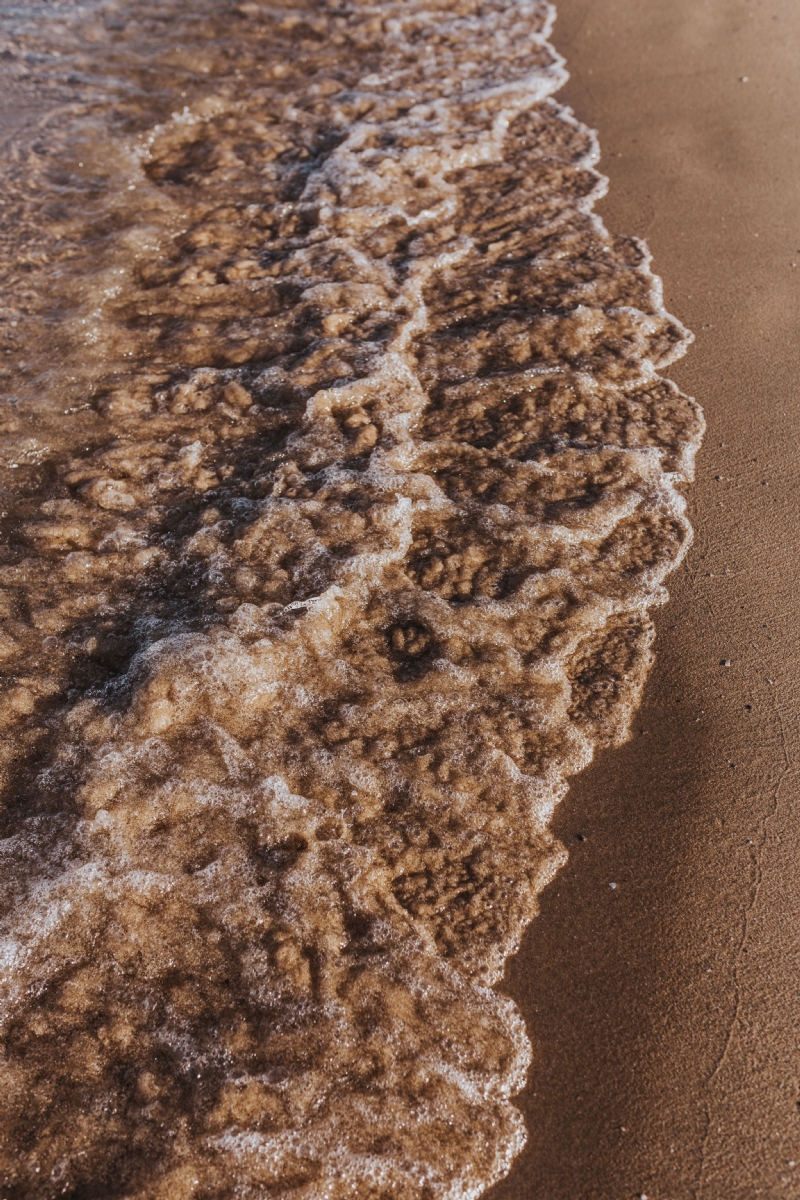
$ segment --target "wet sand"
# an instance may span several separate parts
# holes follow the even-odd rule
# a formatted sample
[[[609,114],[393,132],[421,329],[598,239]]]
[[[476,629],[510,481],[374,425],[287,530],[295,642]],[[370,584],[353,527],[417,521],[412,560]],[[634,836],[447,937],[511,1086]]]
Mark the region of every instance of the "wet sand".
[[[611,193],[598,208],[610,229],[646,236],[664,283],[667,307],[697,333],[696,346],[669,374],[703,405],[709,426],[689,502],[696,543],[670,585],[671,603],[657,614],[657,661],[630,744],[603,756],[574,783],[554,827],[571,849],[570,862],[543,897],[542,910],[508,972],[509,987],[534,1033],[534,1065],[522,1104],[529,1130],[528,1146],[492,1200],[632,1197],[644,1193],[652,1200],[722,1200],[800,1195],[800,1036],[797,989],[800,972],[800,845],[796,834],[800,745],[797,697],[798,406],[800,250],[797,214],[800,9],[790,1],[688,0],[643,5],[636,0],[562,0],[553,43],[567,58],[572,80],[560,96],[598,130]]]
[[[667,307],[697,333],[697,345],[669,374],[704,405],[709,427],[690,501],[696,544],[670,585],[671,603],[657,614],[657,660],[629,746],[604,754],[573,783],[554,828],[570,850],[570,861],[543,897],[542,910],[508,972],[509,990],[521,1006],[534,1040],[534,1066],[521,1101],[530,1139],[507,1180],[489,1193],[495,1199],[637,1196],[677,1200],[800,1195],[800,1062],[795,993],[800,964],[797,841],[793,822],[800,740],[794,682],[796,495],[797,292],[800,287],[800,235],[797,230],[797,57],[800,46],[800,12],[787,0],[768,4],[685,0],[641,6],[633,0],[561,0],[554,44],[567,58],[573,80],[558,96],[598,130],[611,191],[599,209],[611,231],[646,236],[664,283]],[[0,138],[23,120],[22,106],[4,115]]]
[[[0,1175],[10,1198],[72,1195],[168,1200],[271,1194],[365,1200],[476,1196],[504,1174],[526,1137],[513,1097],[524,1084],[530,1042],[513,1004],[491,992],[565,854],[547,828],[555,805],[596,748],[623,742],[651,661],[649,610],[689,543],[682,497],[703,425],[691,401],[657,375],[686,351],[685,329],[668,316],[641,244],[609,235],[590,209],[604,192],[593,135],[549,98],[566,77],[547,41],[552,13],[537,1],[493,0],[430,12],[408,5],[305,12],[201,0],[191,7],[135,5],[51,25],[48,14],[10,26],[19,76],[51,110],[36,139],[18,147],[6,183],[6,394],[13,409],[4,450],[5,728],[6,809],[3,815],[5,1116],[0,1135]]]

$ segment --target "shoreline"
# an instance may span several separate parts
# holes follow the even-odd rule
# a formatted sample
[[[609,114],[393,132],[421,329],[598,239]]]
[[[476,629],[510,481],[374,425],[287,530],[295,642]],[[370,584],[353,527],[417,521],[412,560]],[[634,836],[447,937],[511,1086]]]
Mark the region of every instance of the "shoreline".
[[[717,1200],[792,1193],[800,1184],[796,1001],[800,860],[792,813],[800,751],[793,672],[798,607],[792,583],[800,520],[793,498],[798,473],[793,430],[800,365],[794,321],[800,282],[800,238],[794,231],[799,150],[792,128],[799,90],[793,65],[800,47],[800,13],[783,0],[770,5],[721,0],[702,6],[683,0],[654,12],[627,0],[562,0],[552,42],[566,58],[572,77],[557,98],[598,131],[609,192],[597,209],[612,233],[645,237],[664,285],[666,308],[696,333],[696,345],[666,374],[704,406],[708,428],[688,502],[696,542],[668,586],[670,602],[656,613],[656,661],[628,745],[602,754],[573,783],[552,824],[571,857],[542,897],[541,908],[507,974],[507,987],[525,1017],[535,1052],[527,1088],[519,1098],[530,1140],[505,1181],[486,1194],[495,1200],[626,1197]]]
[[[525,1019],[534,1054],[527,1089],[516,1099],[528,1127],[528,1144],[505,1180],[483,1194],[495,1200],[597,1200],[646,1194],[652,1200],[743,1200],[800,1189],[800,1090],[795,992],[800,965],[800,859],[792,813],[800,758],[794,666],[798,623],[793,548],[800,540],[794,422],[800,365],[795,316],[800,288],[800,234],[794,233],[799,152],[794,125],[799,90],[794,65],[800,45],[800,15],[784,0],[769,5],[741,0],[677,0],[654,15],[629,0],[560,0],[553,40],[573,77],[554,97],[598,131],[610,192],[596,207],[610,233],[646,237],[664,287],[666,308],[697,335],[697,343],[665,374],[702,404],[709,424],[694,483],[687,491],[696,544],[668,583],[670,602],[656,613],[656,661],[627,745],[601,754],[571,785],[551,825],[571,856],[541,897],[541,910],[507,969],[507,987]],[[0,141],[44,113],[24,107],[22,91],[0,121]]]
[[[24,161],[17,187],[22,221],[44,214],[20,261],[33,264],[7,337],[26,352],[12,368],[38,440],[55,404],[74,417],[42,452],[50,474],[30,468],[35,500],[5,514],[24,539],[10,566],[17,589],[8,657],[14,680],[5,725],[37,748],[9,766],[9,792],[21,798],[5,824],[21,894],[7,925],[20,950],[12,972],[15,1087],[2,1170],[18,1191],[97,1188],[144,1197],[259,1187],[398,1196],[480,1194],[524,1144],[522,1118],[509,1097],[524,1084],[529,1045],[516,1009],[491,991],[563,855],[547,828],[564,779],[621,736],[650,663],[649,606],[689,540],[677,487],[702,429],[689,400],[655,374],[686,347],[683,327],[669,319],[640,246],[611,236],[589,210],[603,190],[593,135],[557,105],[536,104],[565,80],[543,4],[475,12],[475,21],[387,7],[381,36],[368,13],[278,21],[271,34],[212,2],[206,23],[178,8],[163,50],[163,90],[141,85],[162,51],[161,25],[115,22],[60,31],[58,61],[73,56],[92,111],[73,106]],[[44,27],[19,33],[30,63],[52,54]],[[57,356],[60,388],[37,387]],[[171,55],[185,40],[195,47],[182,67]]]

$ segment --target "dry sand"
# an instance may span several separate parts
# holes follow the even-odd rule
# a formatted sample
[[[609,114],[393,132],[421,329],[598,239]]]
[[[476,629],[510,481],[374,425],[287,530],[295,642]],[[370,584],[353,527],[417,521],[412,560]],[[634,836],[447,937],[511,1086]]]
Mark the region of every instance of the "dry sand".
[[[658,615],[658,659],[630,745],[603,756],[576,781],[556,821],[557,832],[571,847],[570,863],[551,887],[507,978],[534,1037],[535,1062],[522,1104],[531,1134],[527,1149],[491,1200],[648,1197],[652,1200],[719,1200],[800,1195],[800,897],[797,548],[799,537],[797,420],[800,364],[797,316],[800,293],[800,133],[800,4],[788,0],[561,0],[554,43],[567,58],[573,81],[560,96],[599,131],[611,195],[599,208],[611,230],[646,236],[664,280],[668,307],[697,333],[696,347],[670,374],[704,405],[709,428],[690,502],[697,538],[688,560],[671,582],[672,603]]]

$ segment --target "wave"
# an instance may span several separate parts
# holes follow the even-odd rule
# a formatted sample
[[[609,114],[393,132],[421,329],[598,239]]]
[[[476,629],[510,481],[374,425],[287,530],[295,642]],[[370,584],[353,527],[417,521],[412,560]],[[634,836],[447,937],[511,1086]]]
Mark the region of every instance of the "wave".
[[[691,537],[682,494],[703,429],[698,406],[657,373],[686,350],[689,334],[667,313],[643,243],[610,235],[592,209],[605,190],[595,136],[551,97],[567,75],[549,40],[554,9],[538,0],[455,0],[430,4],[203,5],[99,6],[62,15],[56,56],[52,16],[15,34],[40,92],[64,86],[59,72],[77,69],[81,102],[54,108],[39,145],[14,159],[12,258],[26,248],[32,271],[8,286],[31,349],[8,414],[6,514],[12,534],[0,576],[8,602],[3,878],[4,1188],[8,1196],[398,1198],[475,1198],[507,1172],[526,1135],[513,1097],[525,1083],[531,1047],[518,1011],[496,988],[547,883],[567,858],[548,826],[569,776],[626,736],[652,658],[650,616]]]

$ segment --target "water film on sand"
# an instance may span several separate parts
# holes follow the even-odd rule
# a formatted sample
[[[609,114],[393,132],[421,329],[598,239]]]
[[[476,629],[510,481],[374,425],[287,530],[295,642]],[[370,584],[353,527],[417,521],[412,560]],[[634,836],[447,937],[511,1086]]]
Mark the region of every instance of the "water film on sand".
[[[2,592],[2,1032],[0,1168],[4,1197],[154,1200],[292,1197],[298,1200],[474,1198],[507,1172],[526,1135],[514,1099],[529,1069],[529,1035],[497,983],[565,852],[547,829],[556,802],[596,749],[623,741],[651,659],[652,607],[690,539],[682,493],[703,428],[698,407],[658,373],[685,350],[689,335],[666,311],[643,243],[609,234],[591,208],[604,191],[595,136],[551,97],[567,76],[548,40],[554,10],[538,0],[272,4],[114,2],[4,5],[0,33],[11,82],[44,113],[14,140],[3,173]]]

